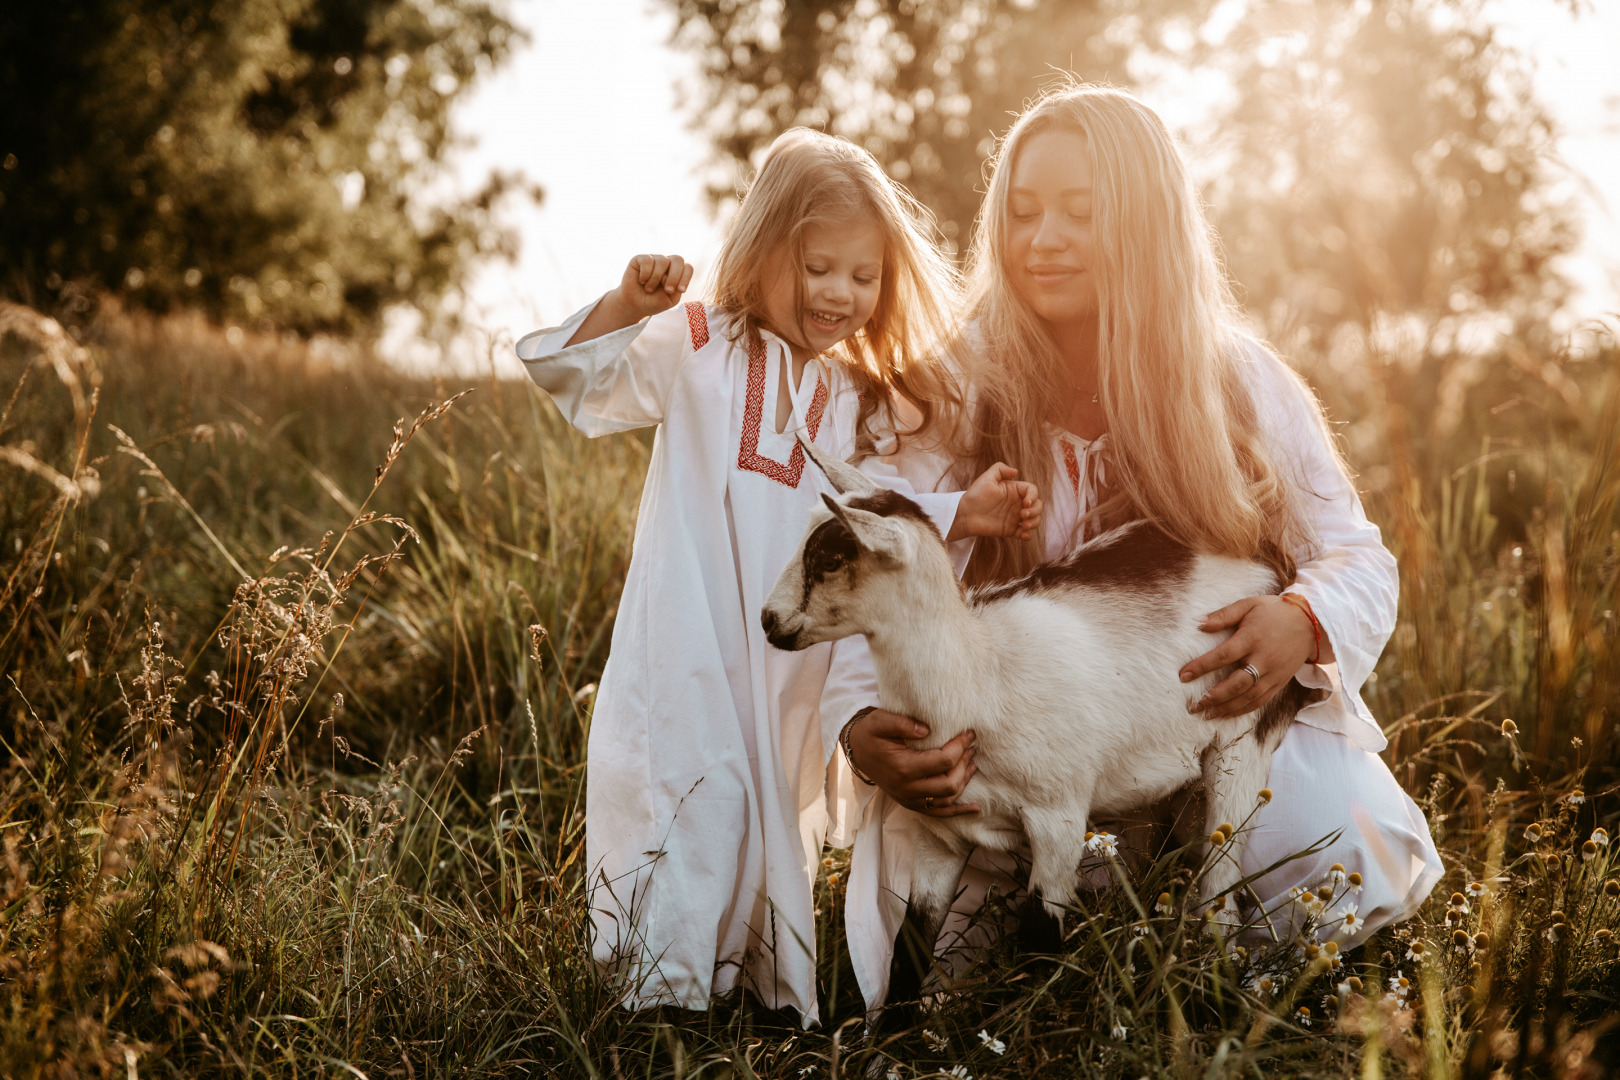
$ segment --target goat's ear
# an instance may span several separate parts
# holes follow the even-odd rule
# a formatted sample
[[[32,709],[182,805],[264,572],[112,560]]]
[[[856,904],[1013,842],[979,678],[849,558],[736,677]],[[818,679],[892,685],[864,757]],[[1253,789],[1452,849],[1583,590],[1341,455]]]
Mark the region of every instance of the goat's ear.
[[[878,490],[877,484],[855,467],[817,448],[801,431],[797,435],[798,441],[811,461],[826,475],[838,494],[871,495]]]
[[[827,493],[822,493],[821,498],[824,504],[834,516],[853,536],[856,531],[845,509],[837,500]]]
[[[906,531],[893,521],[868,511],[847,507],[823,492],[822,499],[834,516],[850,533],[859,548],[876,556],[881,564],[893,566],[905,563],[908,546]]]

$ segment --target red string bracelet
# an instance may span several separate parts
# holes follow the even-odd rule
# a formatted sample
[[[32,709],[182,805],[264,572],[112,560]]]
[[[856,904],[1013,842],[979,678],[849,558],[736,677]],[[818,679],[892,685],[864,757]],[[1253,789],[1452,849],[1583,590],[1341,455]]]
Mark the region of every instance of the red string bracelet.
[[[1280,597],[1283,601],[1288,602],[1295,606],[1307,616],[1313,628],[1315,650],[1308,662],[1315,665],[1319,662],[1321,654],[1321,638],[1322,634],[1320,624],[1311,607],[1308,600],[1299,594],[1285,593]]]

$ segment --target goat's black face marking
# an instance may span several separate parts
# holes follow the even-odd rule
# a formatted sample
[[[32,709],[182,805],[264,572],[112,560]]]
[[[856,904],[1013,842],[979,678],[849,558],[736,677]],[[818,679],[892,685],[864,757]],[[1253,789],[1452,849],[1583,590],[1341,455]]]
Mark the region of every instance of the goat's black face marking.
[[[810,593],[817,585],[853,562],[859,553],[854,535],[836,518],[822,523],[810,534],[805,543],[803,557],[803,603],[807,603]]]

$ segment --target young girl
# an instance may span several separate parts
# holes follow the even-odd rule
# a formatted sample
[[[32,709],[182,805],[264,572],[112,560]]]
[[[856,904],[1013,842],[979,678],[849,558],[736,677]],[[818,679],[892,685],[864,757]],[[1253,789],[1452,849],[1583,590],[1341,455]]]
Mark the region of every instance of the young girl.
[[[947,464],[915,449],[919,434],[956,416],[961,398],[936,355],[948,331],[954,276],[926,236],[923,213],[863,150],[843,141],[799,128],[778,138],[731,225],[718,262],[713,304],[678,303],[693,273],[678,256],[633,258],[618,288],[560,326],[521,338],[516,352],[573,425],[588,436],[659,424],[636,527],[634,549],[587,745],[587,854],[596,959],[621,983],[625,1005],[706,1008],[713,995],[746,986],[772,1008],[794,1008],[807,1025],[817,1020],[812,890],[827,825],[825,780],[844,716],[822,718],[819,701],[834,655],[830,646],[790,654],[765,643],[758,613],[826,485],[795,440],[802,436],[899,490],[931,492]],[[1040,510],[1034,489],[997,464],[960,493],[916,495],[946,537],[1030,534]]]

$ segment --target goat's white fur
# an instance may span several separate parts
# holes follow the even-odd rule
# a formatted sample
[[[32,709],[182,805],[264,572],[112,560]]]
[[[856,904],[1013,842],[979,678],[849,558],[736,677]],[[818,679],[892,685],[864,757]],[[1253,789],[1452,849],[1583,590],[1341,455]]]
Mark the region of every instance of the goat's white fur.
[[[1088,818],[1141,808],[1201,778],[1206,785],[1206,831],[1248,818],[1256,805],[1280,731],[1261,746],[1255,732],[1258,713],[1219,721],[1188,712],[1189,706],[1226,673],[1219,670],[1186,685],[1178,680],[1181,667],[1223,640],[1197,628],[1204,615],[1237,599],[1277,590],[1274,572],[1252,561],[1199,555],[1168,599],[1174,613],[1166,619],[1163,594],[1148,601],[1090,584],[976,597],[964,594],[936,531],[919,518],[871,513],[848,504],[878,491],[864,474],[805,446],[841,494],[815,510],[795,557],[786,565],[761,614],[773,640],[793,649],[865,633],[885,709],[923,719],[931,730],[915,746],[935,749],[966,729],[974,729],[977,770],[960,799],[981,805],[982,813],[944,818],[910,815],[915,846],[910,904],[923,912],[924,932],[937,933],[973,845],[1008,850],[1027,840],[1031,856],[1030,887],[1054,917],[1074,901]],[[817,527],[836,515],[853,532],[858,550],[851,567],[804,588],[805,544]],[[1236,853],[1227,849],[1203,878],[1203,896],[1212,900],[1240,881]],[[1131,541],[1117,530],[1092,542],[1087,548]]]

